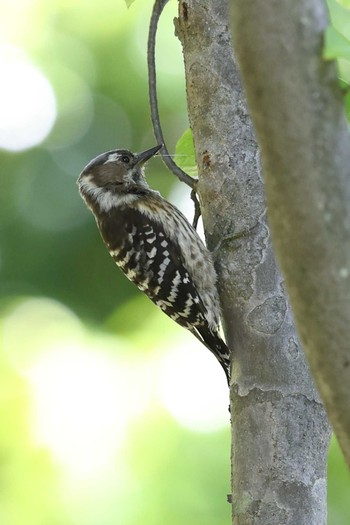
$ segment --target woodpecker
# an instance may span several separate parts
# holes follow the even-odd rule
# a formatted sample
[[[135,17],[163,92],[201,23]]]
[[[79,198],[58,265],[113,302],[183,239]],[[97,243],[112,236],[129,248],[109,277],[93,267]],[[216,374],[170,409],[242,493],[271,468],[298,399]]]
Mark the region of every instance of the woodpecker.
[[[180,211],[161,196],[159,192],[150,188],[144,176],[144,164],[160,150],[161,144],[142,152],[134,154],[127,150],[112,150],[99,155],[88,163],[78,178],[79,191],[84,201],[95,217],[102,238],[113,259],[129,280],[133,282],[164,312],[172,319],[195,335],[216,357],[224,369],[229,384],[230,378],[230,351],[219,334],[219,303],[216,285],[217,277],[211,255],[195,230]]]

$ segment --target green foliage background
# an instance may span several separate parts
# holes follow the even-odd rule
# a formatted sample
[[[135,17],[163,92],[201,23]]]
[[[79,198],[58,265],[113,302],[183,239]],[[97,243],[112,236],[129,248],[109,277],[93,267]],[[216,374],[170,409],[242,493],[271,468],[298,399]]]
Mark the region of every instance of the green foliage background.
[[[100,240],[94,221],[77,194],[76,179],[84,165],[101,151],[122,147],[137,151],[154,145],[148,106],[146,59],[146,41],[152,1],[138,0],[127,9],[124,0],[105,0],[101,2],[23,0],[0,4],[0,44],[21,48],[52,84],[57,102],[57,119],[51,134],[38,146],[19,152],[0,151],[0,287],[1,293],[0,424],[0,521],[5,525],[92,525],[123,524],[216,525],[230,523],[230,509],[225,500],[229,490],[229,422],[197,431],[182,422],[162,399],[159,376],[163,357],[172,346],[188,346],[189,358],[195,341],[164,317],[118,272]],[[176,15],[176,1],[172,0],[164,12],[158,37],[158,78],[161,115],[170,152],[188,126],[180,45],[173,34],[172,18]],[[342,525],[350,521],[348,499],[350,481],[336,442],[332,443],[329,467],[329,525]],[[350,18],[347,3],[331,1],[333,27],[327,32],[325,59],[338,58],[343,82],[347,80],[349,52]],[[156,158],[149,167],[149,182],[166,196],[177,200],[183,191]],[[95,446],[105,425],[116,444],[105,465],[100,457],[107,443]],[[187,131],[176,151],[181,155],[191,151],[191,137]],[[99,414],[115,395],[115,403],[108,409],[113,426]],[[177,387],[182,391],[185,370],[175,369]],[[183,167],[193,170],[193,158],[178,157]],[[199,387],[193,382],[193,396]],[[117,375],[109,378],[109,369]],[[215,397],[215,383],[210,394]],[[89,464],[94,453],[97,460]]]

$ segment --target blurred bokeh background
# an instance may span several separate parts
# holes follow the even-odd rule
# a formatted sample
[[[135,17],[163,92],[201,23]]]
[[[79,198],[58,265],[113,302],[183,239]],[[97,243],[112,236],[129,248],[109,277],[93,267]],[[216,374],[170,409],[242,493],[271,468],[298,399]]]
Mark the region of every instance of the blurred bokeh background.
[[[0,293],[0,522],[4,525],[135,525],[141,522],[147,525],[218,525],[230,523],[230,508],[225,499],[230,490],[230,437],[225,380],[215,359],[189,334],[166,318],[117,270],[102,243],[92,217],[78,195],[75,179],[88,160],[105,150],[122,147],[137,151],[154,146],[148,107],[146,59],[146,43],[152,0],[137,0],[128,10],[124,0],[104,0],[97,2],[58,0],[14,0],[0,3]],[[157,53],[160,109],[170,152],[188,125],[181,48],[172,29],[177,3],[171,0],[166,8],[159,29]],[[329,525],[342,525],[350,521],[349,493],[350,479],[335,440],[329,458]],[[148,181],[189,215],[193,212],[186,192],[156,159],[151,160]],[[200,361],[201,377],[195,374]]]

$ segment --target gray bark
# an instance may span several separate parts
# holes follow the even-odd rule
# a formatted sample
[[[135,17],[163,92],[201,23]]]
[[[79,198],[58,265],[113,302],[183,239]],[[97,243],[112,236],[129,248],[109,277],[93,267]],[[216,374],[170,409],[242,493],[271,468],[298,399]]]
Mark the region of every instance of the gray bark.
[[[297,325],[309,363],[332,425],[350,467],[350,142],[342,94],[338,85],[335,65],[322,59],[323,33],[328,23],[326,6],[323,0],[264,0],[236,0],[232,2],[235,43],[251,111],[262,151],[269,215],[275,248],[284,274]]]
[[[215,257],[226,338],[233,351],[233,375],[231,391],[232,433],[232,509],[233,523],[243,525],[324,525],[326,521],[326,463],[329,438],[329,429],[324,410],[316,392],[296,334],[282,279],[273,255],[265,214],[264,196],[257,145],[233,57],[228,24],[227,1],[180,0],[176,29],[183,46],[189,114],[195,142],[196,156],[200,177],[199,188],[207,242]]]

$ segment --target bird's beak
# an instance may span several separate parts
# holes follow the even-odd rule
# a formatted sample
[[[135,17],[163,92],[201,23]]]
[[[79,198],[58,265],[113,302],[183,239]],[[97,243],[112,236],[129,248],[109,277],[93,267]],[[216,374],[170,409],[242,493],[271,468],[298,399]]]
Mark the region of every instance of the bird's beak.
[[[152,148],[139,153],[135,155],[135,165],[139,165],[141,166],[159,151],[163,145],[164,144],[160,144]]]

